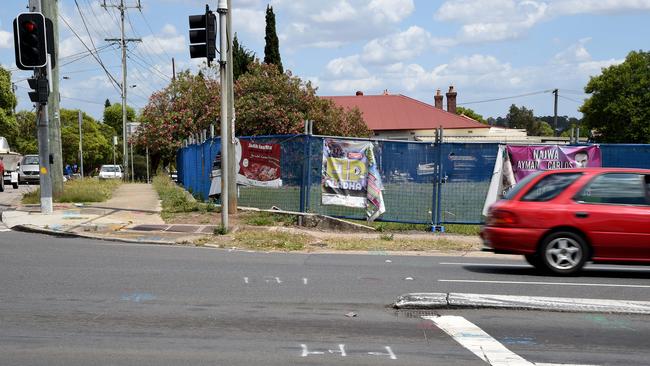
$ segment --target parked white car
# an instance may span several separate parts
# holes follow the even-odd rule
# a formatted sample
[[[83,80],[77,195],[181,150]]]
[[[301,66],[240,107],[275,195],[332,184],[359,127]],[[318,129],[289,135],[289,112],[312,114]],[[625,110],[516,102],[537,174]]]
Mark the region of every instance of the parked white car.
[[[117,165],[102,165],[99,172],[99,179],[122,179],[123,175],[121,166]]]

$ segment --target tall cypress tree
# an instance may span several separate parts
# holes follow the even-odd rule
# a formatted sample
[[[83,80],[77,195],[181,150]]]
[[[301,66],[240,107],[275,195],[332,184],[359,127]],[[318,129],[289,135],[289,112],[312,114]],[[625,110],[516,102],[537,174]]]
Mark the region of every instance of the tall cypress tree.
[[[265,54],[264,59],[264,63],[276,65],[282,74],[284,73],[279,50],[279,41],[276,33],[275,20],[275,15],[271,6],[267,4],[266,15],[266,24],[265,45],[264,52]]]
[[[255,60],[255,55],[252,51],[248,50],[241,45],[238,40],[236,32],[233,39],[233,77],[236,81],[241,75],[246,73],[249,69],[249,65]]]

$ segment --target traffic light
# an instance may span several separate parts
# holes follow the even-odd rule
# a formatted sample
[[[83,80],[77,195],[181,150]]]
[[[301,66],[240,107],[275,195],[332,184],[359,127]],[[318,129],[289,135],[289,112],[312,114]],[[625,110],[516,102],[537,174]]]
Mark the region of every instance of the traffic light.
[[[211,61],[215,59],[216,55],[216,17],[213,12],[209,10],[209,6],[206,4],[206,12],[202,15],[189,15],[189,24],[190,54],[191,58],[199,58],[206,57],[209,66]]]
[[[47,104],[49,95],[49,83],[47,79],[42,77],[35,77],[27,80],[30,87],[33,91],[28,92],[29,97],[32,102],[37,103],[43,104]]]
[[[45,18],[41,13],[29,12],[29,13],[20,13],[13,23],[14,31],[14,38],[16,58],[16,64],[19,69],[26,70],[45,66],[47,62],[47,53],[48,49],[47,45],[46,26]]]

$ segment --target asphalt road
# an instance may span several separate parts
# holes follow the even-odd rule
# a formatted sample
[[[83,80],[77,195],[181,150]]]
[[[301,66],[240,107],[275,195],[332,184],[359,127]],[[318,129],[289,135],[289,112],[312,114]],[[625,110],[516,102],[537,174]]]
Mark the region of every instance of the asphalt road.
[[[647,316],[477,310],[422,312],[396,311],[386,306],[406,292],[461,292],[638,300],[650,299],[650,267],[591,266],[582,277],[560,278],[539,276],[522,261],[487,258],[393,256],[383,253],[352,255],[258,253],[172,246],[135,245],[54,237],[0,231],[0,365],[284,365],[487,365],[486,358],[495,365],[504,353],[525,360],[510,365],[537,363],[611,365],[648,365],[650,328]],[[481,357],[472,351],[467,339],[484,341]],[[453,326],[450,331],[423,316],[449,320]],[[466,324],[452,337],[456,326]]]

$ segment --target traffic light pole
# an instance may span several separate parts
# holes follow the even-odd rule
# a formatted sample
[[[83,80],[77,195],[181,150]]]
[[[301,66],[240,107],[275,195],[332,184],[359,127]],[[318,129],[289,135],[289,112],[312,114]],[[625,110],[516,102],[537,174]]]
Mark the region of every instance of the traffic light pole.
[[[49,126],[48,108],[47,104],[38,103],[37,124],[39,159],[39,166],[40,189],[41,213],[46,214],[51,214],[53,210],[51,173],[50,168],[49,137],[48,124]],[[47,77],[47,72],[44,70],[40,71],[35,71],[35,77]]]
[[[227,56],[226,21],[228,10],[227,4],[225,0],[219,0],[218,5],[220,36],[220,57],[219,61],[220,67],[221,100],[220,109],[221,151],[221,183],[222,187],[221,196],[221,210],[222,226],[225,231],[228,231],[229,225],[228,221],[229,201],[229,185],[228,183],[231,170],[229,164],[228,146],[230,143],[228,112],[228,106],[227,67]]]

